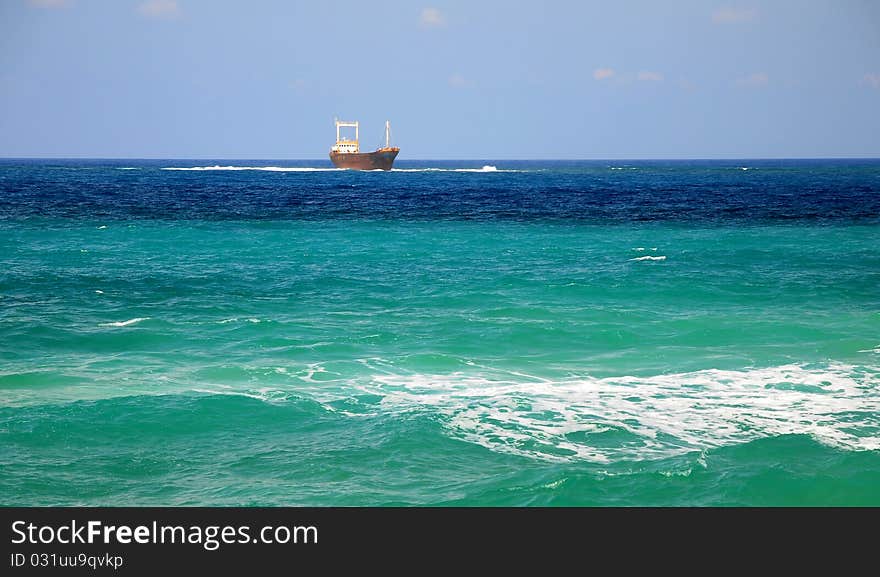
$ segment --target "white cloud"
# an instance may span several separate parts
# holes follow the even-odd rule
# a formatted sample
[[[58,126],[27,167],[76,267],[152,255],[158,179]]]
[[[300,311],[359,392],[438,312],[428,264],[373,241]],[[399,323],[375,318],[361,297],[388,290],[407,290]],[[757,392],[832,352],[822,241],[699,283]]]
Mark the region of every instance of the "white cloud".
[[[138,10],[144,16],[155,18],[175,18],[180,15],[180,10],[176,0],[148,0],[139,5]]]
[[[430,7],[422,9],[419,22],[422,27],[441,27],[445,25],[446,21],[444,16],[438,9]]]
[[[610,68],[597,68],[593,73],[593,79],[601,81],[610,78],[616,74],[614,70]]]
[[[66,5],[68,2],[68,0],[28,0],[29,3],[36,6],[45,7],[58,7]]]
[[[665,78],[661,73],[649,71],[640,71],[637,76],[638,80],[643,81],[650,81],[657,82],[661,81]]]
[[[860,83],[861,84],[866,85],[876,89],[880,89],[880,74],[876,73],[865,73]]]
[[[753,20],[757,15],[757,10],[753,9],[747,9],[726,7],[715,10],[712,14],[711,19],[713,23],[720,24],[732,24],[746,22]]]
[[[466,81],[464,77],[459,74],[453,74],[448,78],[448,82],[449,86],[456,87],[460,87],[465,85]]]
[[[760,72],[762,73],[753,73],[747,76],[739,78],[736,83],[741,86],[754,87],[761,87],[766,86],[769,82],[769,78],[766,73]]]

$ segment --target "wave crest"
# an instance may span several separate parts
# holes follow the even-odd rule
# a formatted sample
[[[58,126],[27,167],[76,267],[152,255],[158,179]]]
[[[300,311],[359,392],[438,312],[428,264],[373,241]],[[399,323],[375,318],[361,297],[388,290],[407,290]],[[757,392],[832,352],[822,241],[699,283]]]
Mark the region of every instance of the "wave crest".
[[[163,167],[162,170],[175,171],[257,171],[280,172],[312,172],[339,171],[344,169],[320,167],[300,167],[254,166],[225,166],[216,165],[212,166],[180,167]]]
[[[654,256],[649,255],[645,256],[637,257],[629,259],[627,260],[631,261],[664,261],[667,257],[663,255],[659,256]]]
[[[113,322],[105,323],[100,324],[99,326],[106,327],[123,327],[132,325],[150,319],[150,317],[145,317],[141,318],[135,318],[124,321]]]
[[[880,371],[835,364],[820,369],[793,365],[747,370],[712,370],[648,377],[580,378],[557,382],[540,378],[500,380],[462,374],[444,375],[379,375],[361,391],[382,396],[383,409],[404,411],[428,407],[444,416],[447,429],[455,437],[497,451],[546,460],[584,460],[598,463],[662,458],[781,435],[806,434],[829,446],[852,450],[880,450]]]

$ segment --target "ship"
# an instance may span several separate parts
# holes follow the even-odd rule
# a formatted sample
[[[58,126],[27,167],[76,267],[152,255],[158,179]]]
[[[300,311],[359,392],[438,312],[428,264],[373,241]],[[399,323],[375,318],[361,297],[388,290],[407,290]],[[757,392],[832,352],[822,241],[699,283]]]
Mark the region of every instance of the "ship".
[[[359,125],[358,121],[350,122],[337,120],[335,121],[336,127],[336,143],[332,146],[329,154],[331,162],[338,168],[362,170],[390,170],[394,161],[400,150],[399,148],[390,146],[390,122],[386,120],[385,129],[385,146],[377,148],[374,152],[361,153],[359,147]],[[355,139],[351,140],[340,135],[340,128],[350,128],[355,128]]]

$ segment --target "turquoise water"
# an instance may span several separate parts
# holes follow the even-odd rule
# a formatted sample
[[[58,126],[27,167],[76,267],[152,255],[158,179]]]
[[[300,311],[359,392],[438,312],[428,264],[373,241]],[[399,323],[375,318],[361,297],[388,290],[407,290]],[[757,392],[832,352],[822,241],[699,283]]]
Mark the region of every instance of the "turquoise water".
[[[880,163],[755,163],[747,171],[722,163],[513,163],[483,172],[480,163],[403,163],[399,173],[310,170],[307,162],[262,170],[165,171],[215,164],[174,161],[45,163],[5,161],[0,167],[0,360],[0,502],[10,505],[880,505]]]

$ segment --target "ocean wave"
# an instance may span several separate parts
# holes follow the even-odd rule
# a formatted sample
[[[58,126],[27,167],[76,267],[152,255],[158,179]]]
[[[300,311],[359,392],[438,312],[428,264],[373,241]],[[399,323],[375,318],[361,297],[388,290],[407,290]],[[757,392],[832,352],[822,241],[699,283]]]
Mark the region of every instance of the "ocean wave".
[[[582,460],[600,463],[663,458],[783,435],[804,434],[832,447],[849,450],[880,450],[880,370],[834,363],[824,367],[790,365],[748,370],[711,370],[646,377],[577,378],[557,381],[513,373],[504,378],[455,373],[450,375],[379,375],[360,388],[361,392],[383,396],[380,405],[386,411],[430,410],[441,414],[451,436],[497,451],[550,461]]]
[[[194,375],[190,370],[129,382],[122,388],[102,382],[53,389],[21,387],[6,400],[8,406],[137,395],[230,395],[278,405],[307,400],[334,414],[362,418],[391,418],[421,416],[438,419],[446,436],[497,452],[546,461],[606,464],[655,461],[787,435],[804,435],[828,446],[843,450],[880,450],[880,367],[838,363],[776,366],[738,370],[711,369],[663,375],[550,378],[469,363],[460,370],[446,373],[402,373],[391,360],[362,359],[360,372],[337,362],[239,367],[228,379],[218,374]]]
[[[506,169],[499,169],[495,166],[491,165],[485,165],[480,168],[438,168],[434,167],[426,168],[392,168],[391,172],[446,172],[469,173],[479,173],[502,172],[508,173],[515,172],[528,172],[524,170]]]
[[[648,256],[635,257],[627,260],[631,261],[663,261],[666,259],[666,255],[656,256],[646,255]]]
[[[141,318],[135,318],[124,321],[105,323],[100,324],[99,326],[106,327],[123,327],[132,325],[150,319],[150,317],[145,317]]]
[[[456,172],[497,172],[498,170],[496,166],[490,165],[485,165],[481,168],[477,169],[466,168],[458,169],[452,169]]]
[[[209,389],[197,388],[192,389],[192,392],[208,395],[216,395],[248,398],[269,403],[276,403],[290,400],[295,395],[269,388],[249,390],[238,390],[230,388],[222,389],[213,388]]]
[[[345,169],[322,167],[288,167],[266,166],[259,167],[255,166],[225,166],[216,165],[212,166],[180,167],[163,167],[162,170],[177,171],[249,171],[290,172],[314,172],[339,171]]]
[[[348,170],[341,168],[317,167],[289,167],[267,166],[228,166],[215,165],[211,166],[175,167],[163,167],[162,170],[173,171],[257,171],[280,172],[327,172]],[[390,172],[447,172],[470,173],[511,172],[526,172],[522,170],[500,169],[492,165],[485,165],[479,168],[392,168]],[[380,168],[366,172],[387,172]]]

